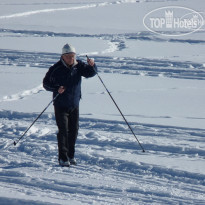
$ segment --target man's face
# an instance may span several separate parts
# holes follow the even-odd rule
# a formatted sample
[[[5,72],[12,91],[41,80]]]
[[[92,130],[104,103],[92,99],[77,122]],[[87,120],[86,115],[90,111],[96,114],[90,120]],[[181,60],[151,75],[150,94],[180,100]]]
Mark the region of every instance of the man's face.
[[[66,64],[70,66],[72,66],[74,63],[76,54],[74,53],[70,53],[68,54],[64,54],[62,57]]]

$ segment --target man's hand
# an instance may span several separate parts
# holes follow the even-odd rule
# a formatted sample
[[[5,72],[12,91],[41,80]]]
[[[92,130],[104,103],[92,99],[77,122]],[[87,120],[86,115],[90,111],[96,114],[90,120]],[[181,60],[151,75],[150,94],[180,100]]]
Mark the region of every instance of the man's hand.
[[[87,62],[90,66],[94,66],[95,62],[94,63],[94,59],[87,58]]]
[[[64,86],[60,86],[58,90],[58,93],[61,94],[65,91],[65,87]]]

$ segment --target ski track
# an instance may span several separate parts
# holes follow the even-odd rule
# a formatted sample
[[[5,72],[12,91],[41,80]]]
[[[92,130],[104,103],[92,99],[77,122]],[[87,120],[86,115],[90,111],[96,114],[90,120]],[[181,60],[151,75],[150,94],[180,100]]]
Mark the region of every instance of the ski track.
[[[203,63],[189,62],[182,62],[164,59],[134,58],[122,57],[114,57],[95,55],[89,57],[94,57],[97,64],[99,68],[99,72],[112,73],[117,73],[134,75],[138,75],[158,77],[165,77],[186,79],[190,79],[205,80],[205,68]],[[0,65],[26,66],[42,68],[47,68],[51,66],[59,58],[59,54],[52,53],[32,52],[27,52],[21,51],[0,49]],[[120,46],[116,44],[104,52],[111,52],[116,49],[117,45],[119,48]],[[80,58],[84,57],[84,54],[79,54]]]
[[[44,37],[58,37],[95,38],[103,39],[108,41],[108,48],[102,52],[84,53],[78,54],[79,57],[84,57],[87,53],[90,57],[94,57],[97,64],[100,72],[112,73],[116,73],[136,75],[150,76],[157,77],[165,77],[186,79],[190,79],[205,80],[205,68],[204,63],[200,63],[189,61],[176,61],[168,59],[135,58],[127,57],[116,57],[106,56],[106,54],[112,53],[116,51],[120,51],[126,48],[126,40],[132,39],[133,40],[160,42],[182,43],[197,44],[205,44],[205,41],[201,40],[183,39],[165,39],[154,36],[156,35],[151,35],[147,32],[141,32],[133,34],[125,34],[113,35],[109,34],[99,35],[77,34],[67,33],[60,33],[37,31],[24,31],[20,30],[0,29],[0,34],[3,36],[11,34],[15,34],[19,37],[33,36]],[[59,59],[59,54],[55,53],[35,52],[12,50],[0,49],[0,65],[27,66],[33,67],[48,68]]]
[[[186,79],[190,79],[205,80],[205,71],[204,64],[197,63],[193,62],[181,62],[170,60],[155,59],[137,58],[130,58],[126,57],[122,58],[118,57],[98,56],[93,55],[97,64],[99,68],[99,72],[112,73],[117,73],[134,75],[138,75],[158,77],[165,77]],[[31,67],[46,68],[46,69],[52,65],[59,58],[59,54],[48,53],[34,52],[27,52],[11,50],[0,49],[0,64],[5,65],[24,66],[28,65]]]
[[[204,163],[205,159],[205,150],[203,145],[205,138],[205,130],[184,128],[130,123],[145,148],[146,152],[142,152],[126,125],[122,122],[94,119],[80,118],[80,131],[76,147],[78,166],[69,168],[61,168],[57,166],[57,152],[56,131],[54,115],[44,114],[40,120],[32,128],[27,135],[15,148],[12,143],[31,123],[38,114],[32,114],[4,111],[0,113],[1,120],[0,129],[1,140],[0,145],[2,152],[0,158],[0,178],[3,189],[14,190],[29,199],[24,201],[30,200],[29,196],[35,196],[40,192],[41,196],[52,197],[52,201],[61,200],[61,204],[66,204],[67,198],[81,200],[86,204],[91,204],[97,196],[99,204],[145,204],[149,203],[164,204],[203,204],[205,201],[204,190],[205,192],[205,175],[201,173],[196,173],[164,166],[160,166],[157,164],[148,164],[139,160],[143,157],[148,157],[152,155],[168,159],[173,158],[186,161],[196,159]],[[202,142],[201,146],[196,146],[198,142]],[[114,156],[121,156],[119,159]]]
[[[102,120],[80,117],[80,129],[76,149],[76,156],[78,163],[77,167],[62,168],[57,165],[57,148],[55,119],[53,114],[43,114],[18,145],[14,147],[13,142],[19,138],[38,115],[34,113],[22,113],[10,111],[0,111],[0,179],[1,183],[0,192],[5,193],[19,193],[18,196],[0,197],[0,203],[11,204],[68,204],[68,202],[75,204],[100,204],[199,204],[205,204],[205,172],[195,172],[185,168],[181,164],[167,166],[163,161],[172,162],[172,159],[190,164],[192,160],[202,165],[205,161],[205,130],[181,127],[165,126],[129,122],[146,151],[142,153],[138,144],[123,121]],[[205,79],[205,64],[187,61],[177,61],[166,59],[115,57],[106,56],[106,54],[126,49],[126,40],[135,40],[157,42],[186,43],[199,45],[205,44],[204,40],[178,39],[163,39],[147,32],[141,32],[132,34],[108,35],[96,35],[48,32],[39,31],[14,30],[1,28],[0,36],[8,36],[29,37],[33,36],[42,37],[79,37],[100,38],[108,41],[109,48],[104,51],[94,53],[89,57],[94,57],[100,72],[162,77],[203,80]],[[42,68],[48,68],[60,58],[58,53],[34,52],[0,49],[0,65],[21,66],[26,66]],[[48,9],[24,12],[0,17],[0,19],[23,17],[44,13],[63,11],[74,9],[89,9],[99,6],[108,6],[113,4],[130,3],[137,1],[122,0],[109,3],[103,2],[65,8]],[[40,86],[8,96],[3,97],[0,102],[7,101],[20,100],[39,93],[44,89]],[[78,57],[82,58],[85,54],[80,53]],[[156,162],[155,157],[163,162]],[[38,201],[39,193],[41,197]]]

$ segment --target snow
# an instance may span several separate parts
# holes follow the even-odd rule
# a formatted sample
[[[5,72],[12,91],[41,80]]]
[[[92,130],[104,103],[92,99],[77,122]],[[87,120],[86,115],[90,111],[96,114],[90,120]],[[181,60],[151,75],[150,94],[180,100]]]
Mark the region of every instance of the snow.
[[[167,37],[149,32],[143,25],[143,17],[149,12],[154,9],[171,5],[187,7],[199,12],[204,16],[205,3],[201,0],[174,0],[142,0],[138,1],[128,0],[101,0],[97,1],[79,0],[72,1],[40,0],[0,0],[0,79],[1,85],[0,102],[0,204],[27,204],[31,205],[44,204],[166,204],[205,204],[205,111],[204,107],[205,93],[205,49],[204,26],[200,31],[185,36]],[[42,86],[42,80],[49,67],[59,59],[62,47],[66,43],[70,43],[76,47],[78,56],[81,60],[86,61],[85,55],[95,59],[101,77],[145,150],[144,154],[97,76],[90,79],[83,79],[82,86],[82,99],[80,105],[80,128],[76,146],[76,158],[79,165],[68,168],[58,166],[57,156],[56,125],[52,104],[16,146],[13,145],[49,103],[52,99],[52,93],[45,91]]]

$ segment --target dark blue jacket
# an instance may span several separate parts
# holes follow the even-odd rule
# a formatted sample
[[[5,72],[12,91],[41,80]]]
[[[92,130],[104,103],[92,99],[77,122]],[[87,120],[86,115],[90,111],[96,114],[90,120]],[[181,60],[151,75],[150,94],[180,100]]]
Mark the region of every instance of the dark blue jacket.
[[[76,62],[71,68],[66,65],[62,58],[57,62],[57,63],[50,67],[43,80],[43,84],[44,88],[48,91],[52,91],[53,93],[53,98],[57,95],[59,87],[63,86],[66,88],[64,92],[57,97],[54,102],[54,106],[71,109],[79,107],[79,103],[81,96],[81,80],[82,76],[87,78],[95,76],[97,69],[96,65],[93,67],[82,62],[83,61],[77,60]]]

